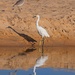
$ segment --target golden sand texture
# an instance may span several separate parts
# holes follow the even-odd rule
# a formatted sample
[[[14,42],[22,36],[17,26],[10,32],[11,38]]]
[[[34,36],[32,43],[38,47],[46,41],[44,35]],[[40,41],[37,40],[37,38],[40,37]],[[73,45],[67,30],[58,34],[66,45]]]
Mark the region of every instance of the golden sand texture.
[[[12,30],[6,27],[10,26],[19,33],[22,34],[24,34],[32,38],[37,41],[35,45],[38,45],[39,40],[41,40],[41,38],[37,32],[36,25],[35,26],[36,22],[36,19],[33,18],[34,15],[39,14],[41,18],[40,19],[39,25],[45,28],[48,32],[51,37],[50,38],[46,38],[45,41],[45,45],[49,46],[53,46],[70,45],[75,45],[75,0],[26,0],[24,4],[25,5],[23,5],[19,7],[17,6],[13,7],[13,6],[17,0],[1,0],[0,3],[0,46],[20,46],[31,45],[30,41],[26,41],[28,40],[24,38],[16,33]]]

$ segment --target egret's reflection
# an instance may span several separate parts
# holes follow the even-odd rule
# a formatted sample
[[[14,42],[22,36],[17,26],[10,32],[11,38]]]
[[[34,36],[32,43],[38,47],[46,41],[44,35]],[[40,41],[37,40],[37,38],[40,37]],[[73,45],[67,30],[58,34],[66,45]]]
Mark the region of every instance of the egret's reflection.
[[[36,75],[36,68],[41,66],[44,65],[44,64],[48,58],[48,56],[41,56],[38,60],[37,58],[36,65],[35,63],[33,71],[34,75]]]
[[[44,65],[45,62],[47,61],[48,57],[47,55],[44,55],[44,49],[43,45],[44,47],[44,43],[43,41],[42,47],[41,51],[42,49],[41,54],[41,56],[37,59],[33,69],[33,74],[36,75],[36,68],[41,66]]]

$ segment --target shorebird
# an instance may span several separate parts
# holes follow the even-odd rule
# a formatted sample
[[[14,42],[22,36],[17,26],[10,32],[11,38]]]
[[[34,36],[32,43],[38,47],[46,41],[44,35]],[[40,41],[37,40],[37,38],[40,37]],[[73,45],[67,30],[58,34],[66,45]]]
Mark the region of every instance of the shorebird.
[[[47,29],[42,28],[44,27],[39,26],[38,21],[39,23],[40,17],[41,16],[37,15],[33,17],[37,17],[38,18],[36,22],[36,27],[39,34],[41,35],[43,43],[44,45],[44,37],[50,37],[47,31],[45,30]]]
[[[13,7],[16,6],[22,6],[24,4],[25,0],[18,0],[13,6]]]
[[[22,10],[19,8],[20,7],[24,4],[25,0],[18,0],[13,6],[13,7],[18,6],[19,12],[20,11]]]

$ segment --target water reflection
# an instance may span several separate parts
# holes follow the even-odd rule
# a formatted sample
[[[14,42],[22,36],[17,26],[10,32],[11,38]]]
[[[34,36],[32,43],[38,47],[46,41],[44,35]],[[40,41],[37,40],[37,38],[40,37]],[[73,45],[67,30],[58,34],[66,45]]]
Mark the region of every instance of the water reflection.
[[[47,68],[49,69],[51,69],[47,67],[58,68],[73,69],[75,69],[75,56],[74,58],[75,54],[75,47],[44,47],[43,50],[40,46],[40,48],[36,47],[9,47],[3,48],[5,47],[0,47],[0,69],[11,69],[15,70],[16,68],[16,70],[20,69],[24,69],[25,72],[24,73],[24,74],[25,75],[33,74],[34,72],[34,71],[38,74],[36,75],[40,75],[40,73],[38,73],[38,71],[41,72],[41,75],[43,71],[40,70],[45,69],[45,72]],[[44,66],[41,62],[42,66],[38,66],[40,67],[35,70],[34,70],[34,68],[35,64],[36,65],[38,59],[40,59],[40,60],[42,63],[41,58],[46,58],[44,59],[43,59],[45,63]],[[23,74],[19,74],[18,72],[19,72],[18,70],[15,74],[17,75],[23,75]],[[12,72],[11,74],[14,74],[14,73],[14,71],[10,71]],[[6,75],[6,74],[1,74],[0,72],[0,75]],[[28,73],[26,74],[25,74],[26,72]],[[7,75],[10,75],[8,73]],[[31,71],[30,69],[31,67]],[[25,71],[26,69],[27,71]],[[71,73],[70,75],[72,75]]]
[[[9,72],[9,75],[17,75],[16,72],[17,74],[17,70],[13,70]]]
[[[34,47],[30,47],[25,50],[25,51],[18,53],[18,55],[23,56],[21,55],[25,55],[32,52],[36,50],[36,48]]]
[[[37,71],[37,75],[75,75],[75,71],[71,70],[62,69],[58,70],[60,69],[47,68],[41,68],[37,69],[36,73]],[[24,70],[20,70],[18,69],[16,73],[16,75],[32,75],[32,70],[34,69],[30,68],[32,69]],[[14,73],[14,70],[0,70],[0,75],[11,75],[8,73],[13,72],[10,74],[14,75],[13,71]]]
[[[5,47],[0,47],[0,62],[1,66],[0,64],[0,69],[18,69],[19,68],[24,69],[28,69],[34,66],[36,61],[38,57],[41,57],[41,54],[47,55],[48,57],[48,59],[45,65],[41,66],[43,67],[47,67],[58,68],[62,68],[75,69],[75,47],[44,47],[44,53],[42,53],[41,49],[40,52],[38,47],[33,48],[29,47],[25,47],[27,48],[23,47],[22,48],[20,47],[11,47],[7,48],[9,47],[3,48]]]
[[[47,61],[48,57],[47,55],[44,55],[44,50],[42,45],[41,53],[42,52],[40,57],[38,59],[37,57],[36,64],[35,63],[34,67],[33,71],[34,75],[36,75],[36,68],[41,66],[44,65],[45,62]]]

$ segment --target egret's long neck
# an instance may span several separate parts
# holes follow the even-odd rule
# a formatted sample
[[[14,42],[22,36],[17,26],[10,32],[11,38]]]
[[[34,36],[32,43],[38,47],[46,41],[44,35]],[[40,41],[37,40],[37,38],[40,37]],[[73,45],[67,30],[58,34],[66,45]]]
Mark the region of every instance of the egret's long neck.
[[[36,66],[35,65],[33,71],[34,75],[36,75],[36,71],[34,70],[36,70]]]
[[[36,22],[36,26],[38,26],[38,23],[40,19],[40,16],[38,16],[38,18]]]
[[[36,75],[36,72],[33,74]]]

